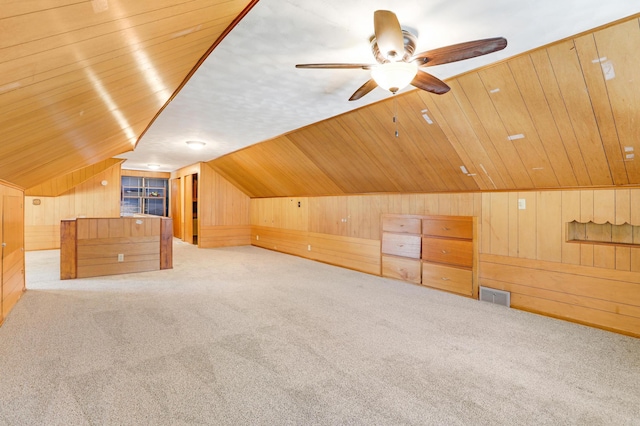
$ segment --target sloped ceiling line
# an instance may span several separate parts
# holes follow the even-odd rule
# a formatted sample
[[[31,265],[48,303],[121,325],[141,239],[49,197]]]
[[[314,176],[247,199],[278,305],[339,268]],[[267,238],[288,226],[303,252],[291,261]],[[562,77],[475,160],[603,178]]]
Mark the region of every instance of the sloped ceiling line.
[[[628,83],[637,77],[640,63],[624,59],[640,49],[637,21],[635,17],[627,23],[623,22],[524,54],[498,64],[447,81],[453,91],[441,97],[421,91],[405,93],[300,129],[285,135],[300,149],[304,162],[311,162],[345,193],[398,192],[454,192],[474,190],[520,190],[640,184],[640,176],[634,178],[626,171],[638,166],[633,162],[623,162],[623,140],[631,140],[637,132],[626,116],[640,111],[640,86]],[[592,58],[605,53],[594,49],[601,43],[606,46],[606,56],[615,63],[616,77],[607,79],[599,65],[593,67]],[[459,167],[462,163],[481,177],[474,180],[462,173]],[[390,119],[397,107],[399,138],[393,138],[394,126]],[[242,155],[257,158],[257,147],[243,149]],[[243,176],[241,185],[250,185],[257,177],[250,174]],[[429,110],[431,125],[420,114],[424,109]],[[310,195],[303,190],[297,193],[280,194],[290,196]],[[267,156],[260,156],[259,163],[273,161]],[[217,159],[210,162],[215,169]],[[268,196],[261,192],[253,196]],[[619,91],[613,97],[611,90]]]

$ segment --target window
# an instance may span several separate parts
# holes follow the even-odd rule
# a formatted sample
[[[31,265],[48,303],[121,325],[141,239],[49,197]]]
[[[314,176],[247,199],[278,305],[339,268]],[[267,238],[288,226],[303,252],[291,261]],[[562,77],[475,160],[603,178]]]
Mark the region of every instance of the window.
[[[131,216],[137,214],[147,214],[161,216],[168,216],[168,199],[167,195],[168,183],[168,179],[127,176],[122,176],[121,187],[121,216]]]

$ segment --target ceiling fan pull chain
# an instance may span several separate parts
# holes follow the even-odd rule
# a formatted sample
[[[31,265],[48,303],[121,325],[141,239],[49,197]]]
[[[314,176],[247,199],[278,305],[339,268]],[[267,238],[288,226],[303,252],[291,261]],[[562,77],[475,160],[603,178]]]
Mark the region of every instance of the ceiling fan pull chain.
[[[395,125],[395,137],[398,138],[399,136],[398,128],[397,111],[397,98],[395,98],[395,93],[394,95],[394,106],[393,121]]]

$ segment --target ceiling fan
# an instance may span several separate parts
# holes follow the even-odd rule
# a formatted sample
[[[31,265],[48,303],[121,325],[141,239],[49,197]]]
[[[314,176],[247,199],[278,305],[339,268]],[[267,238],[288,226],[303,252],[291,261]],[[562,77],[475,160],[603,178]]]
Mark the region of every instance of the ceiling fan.
[[[338,63],[310,64],[297,64],[295,68],[322,69],[362,69],[371,70],[372,78],[355,91],[348,101],[358,100],[377,87],[381,87],[394,93],[410,84],[420,89],[437,94],[443,94],[449,91],[450,87],[443,81],[418,68],[450,63],[483,55],[504,49],[507,44],[507,39],[500,37],[478,40],[456,44],[419,53],[414,55],[417,40],[416,36],[409,32],[401,29],[398,19],[393,12],[385,10],[376,10],[374,14],[374,34],[370,40],[372,52],[378,64],[360,64]]]

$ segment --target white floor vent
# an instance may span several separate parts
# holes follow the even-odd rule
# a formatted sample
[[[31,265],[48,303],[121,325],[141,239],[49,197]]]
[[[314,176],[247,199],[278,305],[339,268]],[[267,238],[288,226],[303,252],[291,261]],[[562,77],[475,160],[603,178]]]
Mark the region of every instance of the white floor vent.
[[[510,308],[510,292],[499,290],[494,289],[486,287],[480,286],[480,300],[505,306]]]

